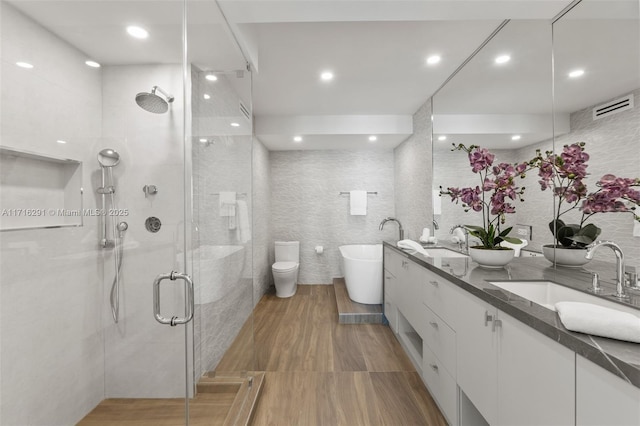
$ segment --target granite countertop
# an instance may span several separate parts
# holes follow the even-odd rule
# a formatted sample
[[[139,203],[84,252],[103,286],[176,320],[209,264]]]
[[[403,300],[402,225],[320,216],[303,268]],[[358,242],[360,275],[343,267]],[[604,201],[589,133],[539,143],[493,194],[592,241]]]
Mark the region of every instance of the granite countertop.
[[[554,268],[552,264],[543,257],[515,257],[505,268],[492,270],[481,268],[469,258],[432,258],[417,254],[410,254],[399,248],[394,243],[384,242],[384,246],[392,249],[439,275],[472,294],[572,350],[632,384],[640,389],[640,344],[584,334],[570,331],[565,328],[556,312],[493,285],[487,281],[524,280],[539,280],[550,281],[583,291],[591,285],[591,272],[597,272],[601,279],[601,284],[607,295],[615,292],[615,264],[598,261],[592,261],[581,268]],[[640,309],[640,293],[628,291],[632,301],[623,304]],[[448,244],[439,244],[438,246],[453,249]],[[609,297],[604,297],[608,300],[616,301]]]

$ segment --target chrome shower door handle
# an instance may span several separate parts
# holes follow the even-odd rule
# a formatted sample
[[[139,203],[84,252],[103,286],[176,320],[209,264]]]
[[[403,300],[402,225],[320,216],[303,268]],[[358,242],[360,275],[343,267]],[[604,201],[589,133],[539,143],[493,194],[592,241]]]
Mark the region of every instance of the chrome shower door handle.
[[[157,322],[167,325],[174,326],[181,324],[186,324],[192,320],[194,311],[194,290],[193,283],[189,275],[173,271],[168,274],[161,274],[156,277],[153,284],[153,294],[154,316]],[[174,281],[180,280],[184,281],[185,289],[185,316],[181,317],[173,316],[170,318],[163,317],[160,311],[160,283],[167,279]]]

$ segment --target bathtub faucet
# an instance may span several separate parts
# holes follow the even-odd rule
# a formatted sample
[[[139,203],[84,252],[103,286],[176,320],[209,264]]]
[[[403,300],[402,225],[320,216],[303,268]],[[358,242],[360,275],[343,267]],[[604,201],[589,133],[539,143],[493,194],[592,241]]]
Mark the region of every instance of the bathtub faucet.
[[[380,222],[379,230],[383,230],[384,226],[387,222],[395,222],[398,224],[399,230],[399,240],[403,240],[404,238],[404,231],[402,225],[399,220],[396,219],[391,217],[386,217],[388,218],[383,219],[381,223]]]

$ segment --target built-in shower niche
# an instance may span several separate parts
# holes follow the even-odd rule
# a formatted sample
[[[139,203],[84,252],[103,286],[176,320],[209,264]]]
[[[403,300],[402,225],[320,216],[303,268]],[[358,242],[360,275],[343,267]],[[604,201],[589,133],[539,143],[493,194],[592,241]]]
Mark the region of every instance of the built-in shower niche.
[[[26,152],[0,146],[0,231],[37,228],[76,226],[82,226],[84,214],[98,213],[83,211],[82,200],[82,163],[79,161]]]

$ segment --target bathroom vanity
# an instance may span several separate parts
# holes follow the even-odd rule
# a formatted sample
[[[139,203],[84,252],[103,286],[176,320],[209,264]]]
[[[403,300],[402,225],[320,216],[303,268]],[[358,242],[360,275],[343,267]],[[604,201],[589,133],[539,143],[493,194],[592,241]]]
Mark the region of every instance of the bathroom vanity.
[[[613,274],[613,266],[602,262],[591,262],[586,269],[556,269],[543,257],[517,257],[505,269],[483,270],[466,257],[426,257],[419,254],[410,254],[389,243],[384,243],[384,308],[389,324],[450,424],[471,424],[512,425],[520,424],[569,425],[640,425],[640,344],[631,343],[568,331],[562,324],[556,312],[489,283],[493,281],[533,280],[550,281],[582,290],[589,286],[591,270],[606,277]],[[635,294],[631,303],[640,310],[640,295]]]

